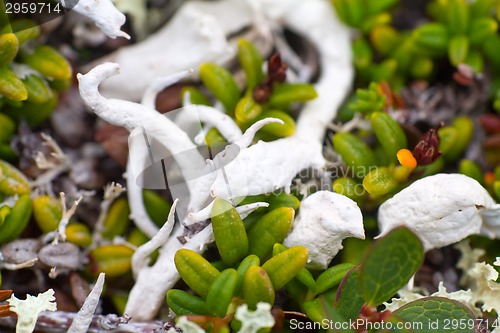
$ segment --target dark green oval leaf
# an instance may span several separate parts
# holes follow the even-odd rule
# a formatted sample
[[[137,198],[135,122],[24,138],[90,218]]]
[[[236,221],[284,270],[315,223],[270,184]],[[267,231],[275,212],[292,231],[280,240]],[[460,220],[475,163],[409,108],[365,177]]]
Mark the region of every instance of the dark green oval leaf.
[[[346,274],[343,280],[340,284],[336,294],[335,309],[345,320],[354,320],[357,318],[364,303],[364,299],[360,292],[358,285],[359,278],[360,272],[359,267],[355,267]]]
[[[476,322],[474,315],[467,307],[457,301],[441,297],[427,297],[409,303],[396,310],[394,314],[405,320],[413,323],[414,330],[420,333],[446,332],[449,333],[473,333]],[[416,329],[418,324],[418,330]]]
[[[387,300],[397,291],[404,286],[420,266],[422,262],[424,253],[422,244],[418,237],[405,227],[400,227],[393,230],[374,244],[371,251],[368,252],[361,269],[359,284],[362,293],[368,305],[376,306]]]

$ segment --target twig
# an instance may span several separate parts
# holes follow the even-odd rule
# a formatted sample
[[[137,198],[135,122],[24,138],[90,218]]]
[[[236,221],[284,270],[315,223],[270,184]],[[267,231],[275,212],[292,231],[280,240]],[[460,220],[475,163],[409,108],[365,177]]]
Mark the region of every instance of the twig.
[[[61,202],[63,209],[62,219],[60,220],[57,232],[56,233],[52,242],[53,245],[57,245],[61,241],[65,242],[66,238],[66,228],[68,224],[70,219],[75,213],[78,205],[81,201],[83,197],[78,198],[73,204],[68,211],[65,200],[65,193],[61,191],[60,196]]]
[[[41,132],[41,136],[44,141],[44,145],[50,148],[51,152],[50,154],[55,160],[56,162],[48,160],[42,152],[37,152],[35,159],[35,163],[40,170],[47,170],[30,183],[30,188],[45,188],[45,192],[53,196],[54,194],[50,183],[61,174],[71,170],[71,164],[64,152],[51,136]]]
[[[133,322],[123,323],[127,320],[120,320],[121,317],[116,318],[116,315],[93,315],[88,331],[88,333],[128,333],[132,332],[137,333],[161,333],[162,332],[163,323],[159,321],[149,322]],[[66,333],[77,314],[73,312],[56,311],[54,312],[44,312],[40,313],[35,329],[37,332],[56,333]],[[0,327],[15,329],[16,324],[16,317],[6,317],[4,318],[0,318]],[[110,322],[115,322],[117,325],[110,325]]]
[[[127,190],[121,185],[113,182],[107,185],[104,190],[104,196],[103,200],[100,205],[100,212],[92,234],[93,245],[96,246],[99,244],[102,239],[102,234],[104,227],[104,223],[108,215],[109,209],[112,203],[119,197],[121,193],[125,192]]]

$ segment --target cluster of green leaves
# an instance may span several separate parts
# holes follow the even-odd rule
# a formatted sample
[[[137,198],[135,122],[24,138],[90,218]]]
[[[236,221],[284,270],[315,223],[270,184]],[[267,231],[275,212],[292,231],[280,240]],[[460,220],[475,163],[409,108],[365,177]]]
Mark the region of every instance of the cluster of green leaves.
[[[322,322],[326,319],[330,320],[351,322],[360,318],[391,323],[393,328],[388,330],[387,324],[384,329],[369,331],[374,332],[413,332],[412,328],[419,332],[430,332],[443,331],[447,323],[455,320],[466,324],[461,327],[452,328],[451,332],[474,332],[475,318],[470,309],[458,302],[446,298],[434,297],[426,297],[406,304],[393,312],[386,311],[371,319],[362,316],[368,308],[378,306],[392,297],[395,292],[403,287],[420,266],[423,259],[423,248],[419,238],[403,226],[395,229],[373,244],[360,266],[355,267],[347,274],[338,287],[327,294],[304,304],[308,316],[315,321]],[[398,323],[411,323],[411,325],[399,325],[406,328],[396,328]],[[348,328],[342,332],[354,332]]]
[[[472,120],[466,116],[457,117],[451,124],[438,129],[440,157],[432,163],[419,165],[414,169],[398,165],[397,154],[399,150],[409,148],[407,135],[399,123],[390,116],[389,112],[395,102],[393,94],[386,84],[372,82],[367,89],[358,89],[347,105],[342,112],[344,116],[351,117],[355,113],[359,113],[365,119],[369,121],[370,127],[353,133],[339,132],[334,135],[332,140],[334,149],[341,157],[347,168],[346,176],[335,179],[333,189],[337,192],[345,195],[361,204],[366,201],[377,203],[381,202],[408,184],[409,178],[417,175],[421,177],[436,173],[442,170],[446,164],[454,163],[460,158],[471,141],[474,129]],[[461,167],[460,171],[467,175],[475,173]],[[476,173],[473,178],[481,178],[481,184],[483,176]],[[369,195],[359,189],[360,183]]]
[[[495,69],[500,63],[500,57],[497,51],[500,44],[500,36],[496,33],[498,28],[497,15],[498,2],[494,0],[435,0],[430,3],[427,11],[431,21],[421,25],[411,31],[399,31],[390,25],[391,13],[387,11],[399,1],[395,0],[375,1],[357,0],[332,0],[338,14],[345,23],[361,31],[361,36],[355,40],[353,46],[354,62],[361,80],[365,82],[376,81],[387,81],[396,87],[400,86],[409,78],[425,79],[431,77],[437,68],[437,60],[446,59],[454,66],[464,63],[469,65],[478,73],[482,71],[487,60]]]
[[[57,93],[67,88],[71,82],[71,67],[64,57],[59,54],[54,48],[46,45],[38,45],[36,40],[40,35],[40,27],[28,19],[21,19],[0,26],[0,130],[2,134],[0,138],[0,159],[15,160],[15,154],[7,143],[16,128],[14,124],[23,118],[32,126],[38,125],[49,116],[57,104]]]
[[[194,251],[183,249],[176,253],[175,264],[183,280],[196,295],[180,289],[172,289],[167,294],[167,305],[178,315],[185,315],[209,332],[229,332],[229,327],[237,331],[240,325],[234,318],[234,310],[245,302],[252,310],[259,301],[274,304],[276,291],[284,287],[290,299],[285,304],[285,309],[297,307],[312,321],[323,324],[331,320],[335,322],[352,322],[362,317],[367,308],[373,309],[389,299],[410,280],[423,261],[423,246],[417,236],[404,227],[395,229],[372,245],[361,265],[357,266],[347,263],[339,264],[322,271],[310,271],[304,267],[307,260],[307,250],[302,247],[287,248],[279,243],[272,244],[272,240],[282,239],[283,232],[277,237],[271,222],[279,223],[279,214],[283,220],[289,220],[285,212],[291,208],[277,208],[264,216],[276,215],[274,221],[265,216],[266,232],[257,234],[267,246],[260,252],[252,249],[263,249],[262,245],[255,247],[256,238],[252,231],[245,233],[245,224],[228,202],[217,199],[212,212],[212,220],[217,248],[223,264],[209,261]],[[474,322],[475,318],[469,309],[456,301],[437,297],[427,297],[407,304],[392,313],[386,311],[372,320],[395,323],[400,322],[419,323],[425,332],[442,329],[450,319]],[[459,332],[474,332],[472,328]],[[397,332],[412,332],[402,329]],[[348,329],[342,332],[353,332]],[[311,322],[304,324],[312,326]]]
[[[308,255],[305,247],[299,246],[287,248],[281,244],[291,228],[295,211],[298,207],[298,200],[292,196],[284,195],[270,195],[268,199],[272,204],[262,212],[247,221],[243,221],[234,207],[228,202],[222,199],[216,199],[213,206],[211,218],[215,241],[220,259],[211,263],[196,252],[185,249],[179,250],[175,256],[175,264],[182,279],[199,296],[195,296],[185,291],[173,289],[167,293],[167,304],[178,315],[204,315],[222,318],[233,314],[238,305],[246,303],[250,309],[255,309],[259,301],[274,304],[276,291],[289,284],[292,279],[304,275]],[[251,200],[263,199],[259,197]]]
[[[229,71],[223,67],[210,63],[203,64],[200,68],[200,77],[202,82],[212,95],[223,107],[226,113],[232,117],[243,131],[259,120],[270,117],[283,120],[284,124],[267,124],[257,134],[257,138],[267,141],[292,135],[295,130],[295,121],[290,112],[290,107],[293,103],[310,101],[318,96],[311,84],[275,82],[270,86],[269,96],[266,96],[265,101],[256,101],[254,97],[254,91],[269,81],[270,73],[265,74],[263,70],[264,62],[262,57],[254,45],[245,40],[240,40],[238,44],[238,57],[241,68],[245,72],[246,84],[245,90],[242,91]],[[183,96],[189,95],[190,101],[195,104],[208,105],[212,104],[203,93],[194,87],[188,87],[183,90]],[[211,129],[205,137],[208,144],[228,141],[215,129]]]
[[[7,196],[17,196],[17,199],[13,205],[0,205],[0,244],[9,242],[19,237],[28,224],[30,220],[32,212],[32,201],[30,197],[30,188],[27,180],[23,174],[12,165],[4,161],[0,160],[0,203],[2,203]]]

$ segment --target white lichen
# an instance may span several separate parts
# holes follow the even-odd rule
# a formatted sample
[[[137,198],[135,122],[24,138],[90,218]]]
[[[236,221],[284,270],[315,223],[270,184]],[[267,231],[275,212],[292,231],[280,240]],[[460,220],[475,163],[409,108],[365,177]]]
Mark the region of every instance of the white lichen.
[[[471,235],[480,233],[484,222],[483,214],[487,211],[495,209],[496,204],[488,193],[476,180],[461,174],[438,174],[418,180],[392,197],[381,205],[378,212],[378,221],[381,232],[381,237],[397,226],[406,226],[411,230],[422,240],[425,250],[441,247],[455,243]]]
[[[10,311],[15,312],[17,315],[16,333],[32,333],[35,327],[39,313],[45,311],[57,311],[57,304],[55,303],[54,290],[50,289],[45,292],[38,294],[38,296],[27,295],[27,299],[23,300],[17,299],[13,294],[7,301],[9,304]]]
[[[62,0],[57,0],[65,7],[74,10],[74,11],[91,19],[102,32],[111,38],[122,37],[129,39],[131,37],[126,33],[121,30],[121,26],[125,23],[126,19],[125,15],[116,8],[111,0],[80,0],[76,1]]]
[[[132,272],[137,279],[137,276],[142,269],[148,265],[149,261],[148,257],[157,249],[159,248],[167,242],[172,231],[174,226],[175,220],[175,212],[178,201],[179,200],[175,200],[170,210],[167,221],[153,238],[144,244],[139,247],[134,253],[132,257]]]
[[[467,238],[466,240],[460,242],[454,245],[454,248],[460,251],[461,255],[459,260],[456,265],[457,268],[462,270],[463,272],[467,272],[474,267],[476,263],[480,262],[480,258],[486,253],[484,249],[478,248],[473,248],[470,246],[470,242]],[[464,274],[461,276],[460,283],[462,285],[469,285],[470,281],[469,282],[470,278],[468,274]]]
[[[166,332],[169,333],[177,333],[179,332],[175,329],[177,328],[181,329],[183,333],[205,333],[205,330],[203,329],[195,323],[188,320],[185,316],[180,316],[176,323],[176,328],[172,327]]]
[[[119,65],[108,63],[98,66],[85,75],[79,74],[80,92],[85,103],[103,119],[118,126],[123,126],[137,136],[143,136],[141,129],[147,129],[147,135],[165,147],[178,164],[190,196],[187,203],[181,199],[177,208],[183,225],[175,225],[171,234],[162,246],[159,257],[153,266],[144,265],[137,275],[137,281],[131,291],[125,311],[137,320],[149,320],[154,316],[163,302],[165,292],[173,286],[179,277],[173,262],[174,253],[181,248],[188,248],[201,253],[213,238],[211,225],[182,244],[177,238],[183,235],[188,214],[201,212],[216,196],[233,202],[238,197],[268,193],[281,189],[289,192],[292,181],[300,171],[309,168],[320,169],[326,164],[322,154],[322,143],[327,125],[335,116],[338,107],[349,89],[353,76],[351,61],[349,30],[341,25],[334,15],[329,2],[325,0],[311,0],[304,2],[265,0],[254,2],[225,0],[213,2],[190,2],[183,6],[163,29],[139,45],[123,49],[107,58],[120,63],[123,73],[112,80],[107,80],[118,73]],[[223,63],[236,53],[229,46],[226,36],[256,22],[264,28],[276,25],[289,27],[312,43],[320,54],[322,73],[315,87],[320,95],[314,102],[307,103],[298,121],[296,135],[271,142],[260,142],[250,145],[258,126],[273,120],[266,120],[240,134],[232,119],[212,109],[202,115],[206,118],[196,120],[232,134],[227,139],[239,148],[238,156],[227,165],[221,153],[209,162],[197,154],[194,139],[201,128],[193,134],[181,123],[155,112],[151,97],[147,106],[116,99],[106,99],[99,94],[98,87],[102,81],[106,95],[138,100],[155,77],[197,66],[205,62]],[[127,185],[130,200],[135,197],[135,207],[131,207],[132,219],[147,223],[148,236],[154,236],[158,229],[150,225],[143,209],[140,187]],[[135,156],[144,163],[128,163],[126,180],[131,183],[147,167],[148,153],[143,144],[136,147],[130,145],[130,156]],[[195,179],[191,176],[201,171],[201,176]],[[145,294],[149,297],[147,304],[142,301]],[[168,41],[168,50],[163,47],[164,41]],[[178,190],[169,186],[174,193]]]
[[[249,311],[248,307],[245,303],[241,305],[236,309],[235,318],[241,322],[241,327],[238,333],[257,333],[261,329],[269,329],[273,327],[275,323],[275,320],[271,313],[271,306],[269,303],[259,302],[255,311]]]
[[[68,329],[67,333],[85,333],[87,332],[93,318],[94,313],[98,305],[99,301],[104,285],[105,279],[105,273],[100,273],[95,285],[85,300],[84,303]]]
[[[289,247],[300,245],[304,246],[308,249],[309,257],[307,267],[314,269],[325,269],[333,258],[342,247],[342,243],[343,239],[348,237],[365,238],[363,224],[363,219],[361,211],[355,202],[345,196],[329,191],[319,191],[314,193],[301,202],[300,211],[292,226],[292,230],[283,243]]]

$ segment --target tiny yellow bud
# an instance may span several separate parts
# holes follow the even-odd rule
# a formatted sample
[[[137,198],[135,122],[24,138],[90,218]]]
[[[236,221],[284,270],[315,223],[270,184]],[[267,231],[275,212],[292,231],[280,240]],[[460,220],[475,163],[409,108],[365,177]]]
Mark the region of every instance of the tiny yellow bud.
[[[400,149],[397,153],[397,157],[400,164],[409,168],[413,169],[417,166],[417,162],[411,151],[407,149]]]

